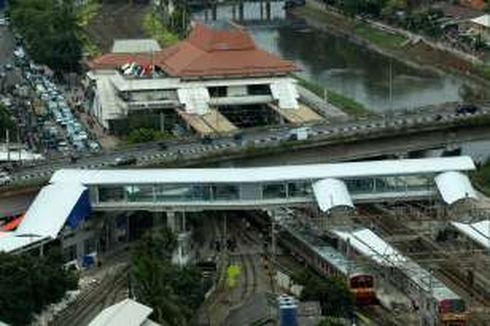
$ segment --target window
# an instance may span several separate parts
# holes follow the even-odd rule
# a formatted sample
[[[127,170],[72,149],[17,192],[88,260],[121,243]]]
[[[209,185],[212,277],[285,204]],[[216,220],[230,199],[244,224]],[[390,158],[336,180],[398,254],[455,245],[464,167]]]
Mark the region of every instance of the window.
[[[265,199],[286,198],[286,189],[285,184],[282,184],[278,183],[276,184],[269,184],[263,185],[263,190],[262,197]]]
[[[215,200],[234,200],[239,199],[239,190],[238,186],[234,185],[220,184],[218,184],[211,187],[212,188],[213,196]]]
[[[124,187],[122,186],[115,186],[103,185],[98,187],[99,195],[99,202],[119,202],[124,200]]]
[[[126,188],[128,201],[135,202],[152,202],[154,199],[153,185],[135,185],[131,186],[127,186]]]
[[[288,183],[288,197],[307,197],[312,194],[311,193],[311,185],[310,183],[302,182],[290,182],[292,183]]]
[[[210,97],[226,97],[227,95],[227,87],[225,86],[217,86],[213,87],[208,87],[208,90]]]
[[[92,238],[84,241],[84,254],[86,255],[96,251],[96,242],[94,238]]]
[[[247,93],[250,95],[271,95],[271,93],[270,86],[267,84],[259,84],[257,85],[248,85],[247,88]]]
[[[65,262],[71,261],[77,259],[77,249],[76,245],[72,245],[63,249],[63,255]]]
[[[181,185],[164,185],[157,187],[156,195],[157,201],[167,201],[165,202],[174,201],[190,201],[193,197],[193,187],[190,185],[183,184]]]

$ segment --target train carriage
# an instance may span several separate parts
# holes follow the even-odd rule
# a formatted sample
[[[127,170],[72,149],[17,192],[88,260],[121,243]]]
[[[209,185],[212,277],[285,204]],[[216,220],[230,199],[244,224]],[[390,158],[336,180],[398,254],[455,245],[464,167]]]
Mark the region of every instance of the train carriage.
[[[389,276],[391,282],[397,286],[400,290],[408,295],[412,302],[413,308],[419,312],[422,318],[423,325],[434,326],[465,326],[467,317],[465,304],[464,300],[428,271],[409,258],[404,256],[369,229],[365,228],[350,232],[334,231],[344,247],[352,247],[357,253],[365,256],[373,260],[381,267],[385,269],[385,275]]]
[[[298,228],[293,226],[281,225],[279,229],[278,242],[296,257],[305,262],[318,273],[323,276],[337,276],[344,279],[354,296],[356,303],[360,305],[368,305],[377,302],[374,287],[374,278],[372,274],[355,262],[348,259],[348,258],[321,239],[304,229]]]

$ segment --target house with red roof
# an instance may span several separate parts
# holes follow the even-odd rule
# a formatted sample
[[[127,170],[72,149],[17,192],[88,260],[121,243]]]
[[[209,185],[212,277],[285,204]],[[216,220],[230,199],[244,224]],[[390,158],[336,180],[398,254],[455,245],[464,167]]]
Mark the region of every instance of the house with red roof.
[[[258,48],[250,35],[242,28],[215,29],[202,24],[197,24],[186,40],[164,49],[156,49],[153,43],[149,42],[146,48],[140,40],[134,50],[128,42],[116,47],[120,50],[100,56],[89,63],[91,76],[95,86],[93,112],[103,126],[117,134],[117,129],[128,128],[126,122],[128,115],[136,114],[141,115],[143,111],[165,113],[172,112],[185,120],[186,124],[202,134],[217,132],[231,132],[237,129],[230,117],[240,110],[251,113],[250,108],[267,106],[275,108],[277,112],[289,112],[300,109],[295,81],[289,74],[299,69],[294,63]],[[163,120],[155,117],[155,121]]]

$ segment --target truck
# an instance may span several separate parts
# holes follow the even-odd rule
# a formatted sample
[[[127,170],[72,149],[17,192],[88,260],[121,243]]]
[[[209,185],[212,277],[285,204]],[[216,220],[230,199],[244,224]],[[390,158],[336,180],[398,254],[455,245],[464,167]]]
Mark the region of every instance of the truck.
[[[293,140],[300,141],[308,139],[309,135],[311,132],[311,128],[307,127],[300,127],[298,128],[292,129],[289,133],[289,140]]]

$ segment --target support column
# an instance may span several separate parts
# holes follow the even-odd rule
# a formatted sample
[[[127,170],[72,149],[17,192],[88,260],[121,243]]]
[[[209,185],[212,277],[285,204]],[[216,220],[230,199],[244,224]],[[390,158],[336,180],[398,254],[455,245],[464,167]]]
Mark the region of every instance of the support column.
[[[267,20],[271,20],[271,4],[270,0],[267,0],[265,5],[266,7],[266,18]]]
[[[239,21],[243,21],[244,19],[244,3],[241,1],[240,0],[239,7]]]
[[[175,233],[176,233],[175,220],[175,212],[171,211],[167,211],[169,212],[166,212],[167,220],[167,227],[168,227]]]

